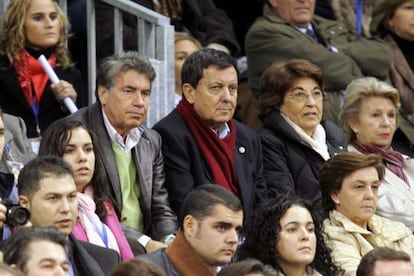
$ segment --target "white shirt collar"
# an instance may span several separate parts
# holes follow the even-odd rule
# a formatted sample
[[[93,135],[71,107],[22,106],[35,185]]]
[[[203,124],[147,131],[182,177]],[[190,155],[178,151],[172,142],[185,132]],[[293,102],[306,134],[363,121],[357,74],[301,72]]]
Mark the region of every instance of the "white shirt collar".
[[[305,34],[307,32],[305,31],[309,29],[313,31],[314,31],[312,24],[308,24],[310,25],[306,28],[298,27],[297,26],[298,30],[299,30],[303,33]]]
[[[227,123],[224,123],[224,124],[220,126],[217,130],[214,130],[212,129],[213,132],[217,134],[217,135],[220,139],[224,139],[228,134],[229,136],[230,130],[230,129]]]
[[[181,100],[182,98],[182,95],[177,93],[174,93],[174,102],[176,107]]]
[[[122,149],[125,151],[129,151],[137,145],[141,138],[144,130],[142,126],[131,129],[127,135],[125,142],[125,144],[122,137],[111,124],[105,113],[103,109],[102,108],[102,113],[105,127],[110,138],[112,142],[113,142],[118,145]]]

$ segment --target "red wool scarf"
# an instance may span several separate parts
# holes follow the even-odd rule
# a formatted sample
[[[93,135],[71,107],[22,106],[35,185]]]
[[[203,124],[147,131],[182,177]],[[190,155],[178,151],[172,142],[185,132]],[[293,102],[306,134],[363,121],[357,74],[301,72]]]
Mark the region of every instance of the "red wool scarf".
[[[230,133],[224,139],[220,139],[217,135],[200,117],[195,111],[192,105],[184,99],[182,99],[177,106],[177,110],[185,122],[199,147],[202,154],[212,174],[214,183],[222,186],[240,198],[240,194],[238,188],[238,184],[237,175],[234,164],[234,151],[236,144],[236,129],[233,119],[228,122]]]

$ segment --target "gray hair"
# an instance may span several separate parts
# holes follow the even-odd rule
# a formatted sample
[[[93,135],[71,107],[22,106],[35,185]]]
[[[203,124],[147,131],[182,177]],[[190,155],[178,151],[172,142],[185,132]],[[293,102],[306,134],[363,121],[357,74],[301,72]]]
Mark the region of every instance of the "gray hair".
[[[132,51],[128,51],[106,57],[100,63],[97,70],[96,85],[96,89],[95,94],[97,101],[99,101],[98,92],[98,87],[102,86],[108,89],[112,88],[114,85],[116,76],[129,70],[134,70],[141,74],[145,75],[150,81],[152,83],[156,76],[155,71],[148,59],[145,58],[139,55],[138,52]]]

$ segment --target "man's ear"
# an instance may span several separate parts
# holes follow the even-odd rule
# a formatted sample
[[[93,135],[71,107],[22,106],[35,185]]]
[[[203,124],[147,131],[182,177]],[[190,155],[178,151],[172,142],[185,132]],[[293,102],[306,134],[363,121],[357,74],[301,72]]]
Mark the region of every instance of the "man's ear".
[[[182,87],[182,91],[183,95],[187,101],[191,104],[195,103],[194,102],[196,90],[188,83],[184,83]]]
[[[30,203],[27,197],[23,195],[19,195],[19,201],[20,205],[21,205],[26,208],[30,210]]]
[[[195,218],[191,215],[188,215],[184,218],[183,223],[183,230],[184,234],[187,238],[191,238],[194,232],[194,229],[197,222],[196,222]]]
[[[107,102],[107,95],[108,91],[107,90],[104,86],[100,85],[97,89],[99,101],[103,107],[104,106],[105,106]]]

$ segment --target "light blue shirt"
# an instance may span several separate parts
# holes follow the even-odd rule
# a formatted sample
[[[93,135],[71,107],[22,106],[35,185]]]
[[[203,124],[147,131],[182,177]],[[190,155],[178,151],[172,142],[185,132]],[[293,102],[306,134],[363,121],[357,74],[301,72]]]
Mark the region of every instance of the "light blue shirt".
[[[217,134],[220,139],[223,139],[229,135],[231,131],[227,123],[224,123],[224,124],[220,126],[217,130],[212,129],[213,132]]]

